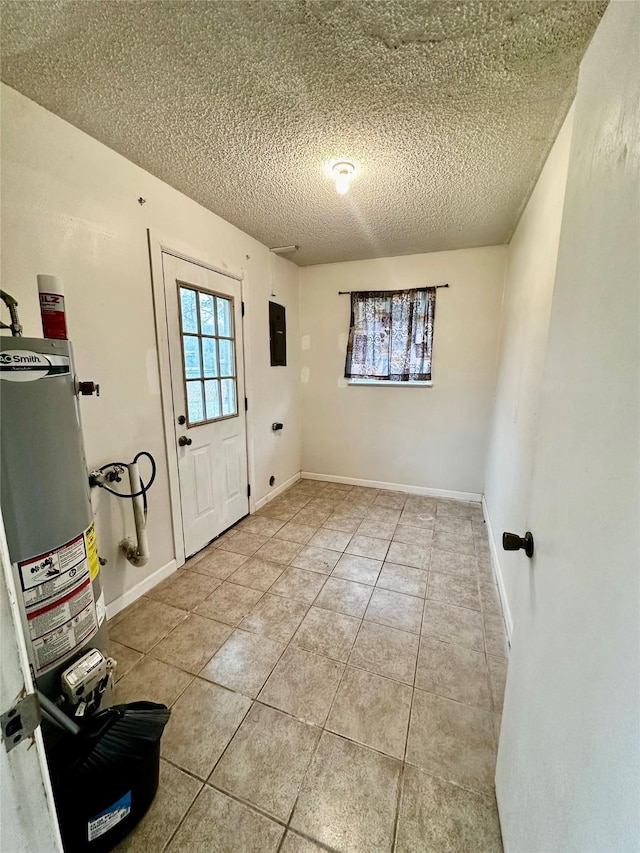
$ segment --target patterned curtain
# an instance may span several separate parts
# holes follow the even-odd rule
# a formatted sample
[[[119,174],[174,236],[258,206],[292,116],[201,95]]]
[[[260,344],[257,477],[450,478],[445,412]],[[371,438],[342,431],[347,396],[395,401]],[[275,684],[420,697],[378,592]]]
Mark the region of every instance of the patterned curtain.
[[[436,287],[393,291],[375,291],[351,292],[351,323],[346,356],[345,377],[355,379],[371,379],[385,381],[429,381],[431,376],[432,348],[436,293]]]

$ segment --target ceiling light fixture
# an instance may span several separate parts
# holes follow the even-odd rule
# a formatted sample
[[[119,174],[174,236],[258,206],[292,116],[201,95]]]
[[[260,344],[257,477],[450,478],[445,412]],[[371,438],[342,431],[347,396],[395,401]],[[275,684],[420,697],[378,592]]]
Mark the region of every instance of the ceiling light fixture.
[[[333,164],[331,172],[331,176],[335,180],[336,190],[340,195],[346,195],[350,187],[350,182],[356,171],[356,167],[354,163],[347,161],[339,161]]]

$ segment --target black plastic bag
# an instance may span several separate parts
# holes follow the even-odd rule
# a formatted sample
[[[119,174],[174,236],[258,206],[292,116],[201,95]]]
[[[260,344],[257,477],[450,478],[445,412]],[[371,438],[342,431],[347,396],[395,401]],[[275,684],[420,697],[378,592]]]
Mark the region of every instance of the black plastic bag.
[[[157,789],[159,772],[160,740],[171,711],[165,706],[149,702],[136,702],[110,708],[96,714],[83,723],[80,734],[67,736],[58,742],[49,754],[53,786],[65,853],[105,853],[113,848],[142,818],[153,801]]]

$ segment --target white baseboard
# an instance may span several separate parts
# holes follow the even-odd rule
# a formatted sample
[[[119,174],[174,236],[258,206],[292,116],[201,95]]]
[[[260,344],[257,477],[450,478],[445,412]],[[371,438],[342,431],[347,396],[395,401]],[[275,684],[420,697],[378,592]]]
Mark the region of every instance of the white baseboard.
[[[392,491],[400,491],[412,494],[447,499],[480,503],[482,499],[482,494],[436,489],[426,487],[353,478],[308,472],[301,472],[300,477],[304,479],[309,479],[382,489]]]
[[[111,619],[118,613],[136,600],[149,590],[176,571],[178,567],[175,559],[169,562],[141,581],[122,595],[106,605],[107,619]]]
[[[483,513],[486,525],[493,569],[496,579],[502,606],[506,629],[507,636],[510,646],[511,642],[513,629],[513,622],[506,593],[501,567],[498,548],[488,512],[484,496],[482,502]]]
[[[270,493],[255,502],[254,511],[259,510],[282,493],[300,479],[301,475],[299,471],[278,487],[269,492]]]

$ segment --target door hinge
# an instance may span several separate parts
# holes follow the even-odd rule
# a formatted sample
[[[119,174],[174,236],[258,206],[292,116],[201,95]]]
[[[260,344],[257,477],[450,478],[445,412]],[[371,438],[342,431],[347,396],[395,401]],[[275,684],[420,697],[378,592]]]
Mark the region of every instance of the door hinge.
[[[241,316],[245,317],[245,304],[243,300],[241,303]]]
[[[0,716],[0,721],[2,736],[7,752],[11,751],[17,745],[30,737],[41,723],[41,713],[39,701],[36,693],[28,693],[22,698],[16,701],[11,708]]]
[[[247,496],[250,497],[251,495],[251,487],[249,483],[247,486]]]
[[[248,399],[249,398],[245,397],[244,402],[245,411],[248,411]]]

